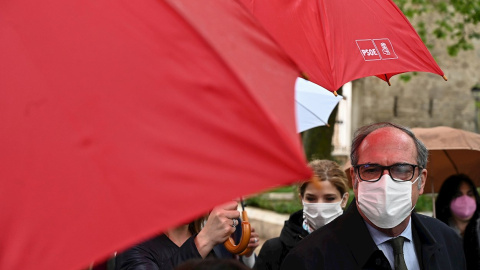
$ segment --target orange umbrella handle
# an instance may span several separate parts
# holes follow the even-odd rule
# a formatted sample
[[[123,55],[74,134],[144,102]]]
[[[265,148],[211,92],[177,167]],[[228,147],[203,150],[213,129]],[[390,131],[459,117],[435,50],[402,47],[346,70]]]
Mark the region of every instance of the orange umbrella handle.
[[[249,253],[251,253],[251,250],[253,250],[249,247],[248,247],[241,253],[237,255],[243,256]]]
[[[249,243],[250,239],[251,232],[251,228],[246,211],[242,211],[242,235],[239,243],[237,244],[236,244],[234,239],[230,236],[224,243],[225,248],[230,252],[230,253],[235,254],[243,255],[248,252],[247,247]]]

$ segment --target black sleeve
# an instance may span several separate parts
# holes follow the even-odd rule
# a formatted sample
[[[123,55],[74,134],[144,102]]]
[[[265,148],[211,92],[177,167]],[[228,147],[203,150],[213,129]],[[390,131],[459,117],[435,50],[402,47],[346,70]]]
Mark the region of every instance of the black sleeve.
[[[192,236],[179,248],[170,246],[160,241],[148,241],[132,248],[126,251],[121,254],[117,255],[116,265],[116,269],[123,270],[169,270],[173,269],[180,264],[191,259],[201,258],[201,255],[199,254],[194,242],[194,236]]]
[[[266,241],[263,245],[257,257],[255,262],[254,269],[259,270],[277,270],[280,268],[281,258],[282,253],[283,255],[282,249],[283,245],[278,237]]]

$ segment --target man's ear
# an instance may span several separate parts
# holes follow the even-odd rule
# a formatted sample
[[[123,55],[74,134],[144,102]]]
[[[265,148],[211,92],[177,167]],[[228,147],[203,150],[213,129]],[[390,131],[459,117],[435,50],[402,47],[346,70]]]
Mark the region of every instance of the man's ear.
[[[428,173],[426,169],[423,169],[421,173],[421,177],[422,181],[420,186],[419,187],[419,195],[423,194],[424,193],[424,189],[427,178]]]

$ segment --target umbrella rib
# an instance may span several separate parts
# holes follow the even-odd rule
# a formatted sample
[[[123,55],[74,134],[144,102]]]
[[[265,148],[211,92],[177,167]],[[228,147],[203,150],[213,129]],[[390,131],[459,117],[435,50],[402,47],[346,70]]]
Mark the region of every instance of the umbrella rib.
[[[443,151],[450,162],[454,168],[456,173],[458,174],[459,172],[457,167],[451,158],[446,150],[443,150]]]
[[[299,102],[297,100],[297,104],[299,104],[301,106],[313,115],[319,120],[324,123],[324,124],[328,126],[328,123],[327,123],[322,119],[319,117],[313,112],[308,108]]]
[[[391,86],[391,84],[388,78],[387,74],[384,74],[385,78],[386,81],[389,86]]]

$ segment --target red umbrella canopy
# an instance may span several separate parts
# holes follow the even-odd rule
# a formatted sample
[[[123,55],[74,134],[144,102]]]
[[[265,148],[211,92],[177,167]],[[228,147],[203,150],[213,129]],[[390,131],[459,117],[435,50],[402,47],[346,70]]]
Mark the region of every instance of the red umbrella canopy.
[[[194,218],[216,205],[237,197],[310,177],[295,128],[294,105],[294,85],[299,69],[255,22],[247,11],[235,1],[157,0],[136,1],[20,0],[0,2],[0,120],[2,127],[0,134],[0,177],[2,185],[0,192],[0,269],[78,269],[148,237]]]
[[[347,82],[360,78],[370,76],[376,76],[388,82],[390,78],[396,74],[413,71],[421,71],[444,75],[412,26],[396,5],[390,0],[305,0],[285,1],[241,0],[276,40],[298,64],[312,82],[316,83],[331,91],[336,91]]]

